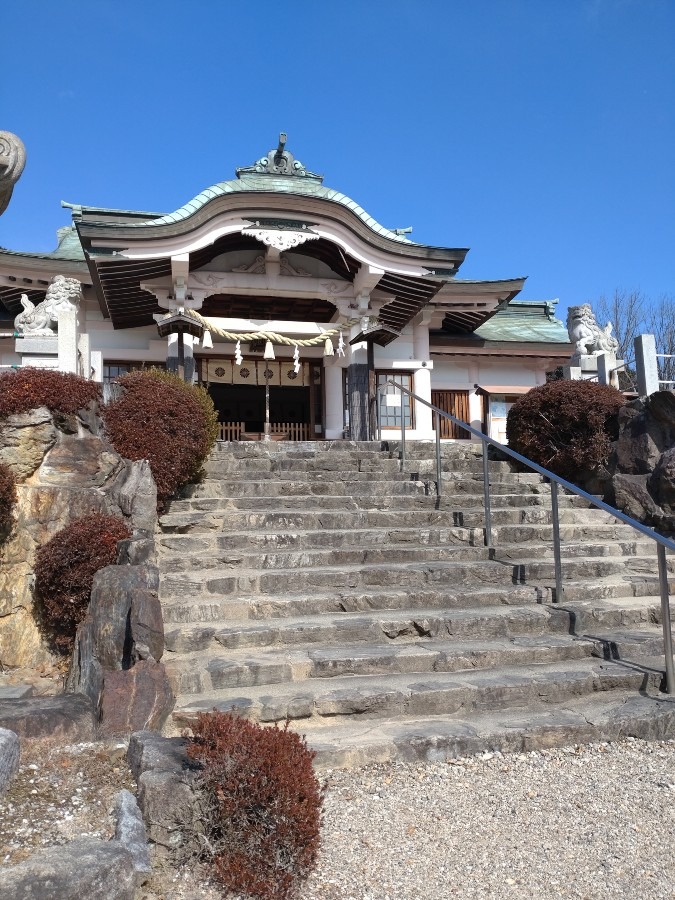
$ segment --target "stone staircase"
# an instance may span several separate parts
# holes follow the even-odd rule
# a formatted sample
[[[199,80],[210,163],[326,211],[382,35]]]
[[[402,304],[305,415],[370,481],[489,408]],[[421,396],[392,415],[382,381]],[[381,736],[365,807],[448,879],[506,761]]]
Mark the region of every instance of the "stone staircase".
[[[656,557],[654,544],[575,496],[560,495],[564,598],[555,598],[549,487],[535,474],[516,474],[506,462],[490,462],[494,550],[484,547],[481,449],[465,443],[443,445],[444,496],[436,496],[434,447],[408,443],[405,473],[400,471],[398,444],[339,442],[283,443],[221,443],[206,464],[206,478],[173,503],[160,520],[160,588],[166,634],[165,664],[177,697],[172,727],[185,727],[198,711],[235,709],[261,722],[290,721],[317,751],[319,765],[351,765],[392,758],[443,758],[493,749],[518,749],[629,735],[653,737],[675,734],[675,702],[660,691],[663,665]]]

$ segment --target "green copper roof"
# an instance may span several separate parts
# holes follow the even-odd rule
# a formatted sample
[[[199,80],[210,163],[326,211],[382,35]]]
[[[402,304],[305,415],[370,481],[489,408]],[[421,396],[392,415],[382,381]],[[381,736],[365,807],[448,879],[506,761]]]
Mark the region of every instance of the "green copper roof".
[[[235,180],[221,182],[203,191],[186,204],[173,213],[139,223],[131,223],[127,227],[173,224],[188,218],[210,201],[228,194],[241,192],[276,193],[284,193],[321,199],[340,204],[348,208],[356,215],[373,231],[391,240],[406,244],[413,244],[408,239],[381,225],[352,199],[340,192],[323,186],[317,179],[252,173],[245,173]]]
[[[541,342],[570,343],[566,327],[554,315],[558,300],[548,301],[530,301],[512,300],[509,305],[499,311],[474,332],[475,336],[487,341],[516,342]]]
[[[57,234],[58,244],[56,250],[49,252],[36,252],[14,251],[3,248],[0,248],[0,253],[13,256],[46,259],[52,259],[81,262],[85,262],[85,256],[76,229],[72,226],[66,226],[57,230]]]

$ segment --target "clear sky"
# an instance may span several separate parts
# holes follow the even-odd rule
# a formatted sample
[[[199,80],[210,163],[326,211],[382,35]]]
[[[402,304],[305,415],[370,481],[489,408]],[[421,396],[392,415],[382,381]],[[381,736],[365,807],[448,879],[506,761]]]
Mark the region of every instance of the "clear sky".
[[[59,201],[163,212],[173,211],[210,184],[234,177],[234,167],[250,164],[276,144],[279,131],[288,132],[288,147],[310,170],[325,174],[324,184],[347,193],[386,227],[414,226],[413,239],[422,243],[471,249],[459,277],[500,278],[528,275],[522,299],[561,299],[559,310],[620,288],[639,288],[652,298],[675,290],[675,0],[293,0],[58,0],[19,0],[3,4],[0,128],[18,133],[27,147],[28,163],[0,225],[0,247],[33,251],[54,249],[56,228],[70,222]]]

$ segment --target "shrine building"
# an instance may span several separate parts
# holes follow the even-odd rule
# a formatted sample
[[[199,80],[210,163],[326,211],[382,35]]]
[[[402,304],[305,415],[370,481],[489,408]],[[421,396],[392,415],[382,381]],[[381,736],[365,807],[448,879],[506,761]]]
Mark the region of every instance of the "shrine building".
[[[194,314],[205,330],[202,340],[184,335],[180,370],[209,389],[218,411],[223,440],[254,439],[263,432],[267,387],[272,437],[295,440],[372,438],[373,398],[376,387],[392,379],[427,401],[503,441],[508,406],[521,394],[546,381],[546,373],[567,362],[572,349],[565,327],[555,317],[555,301],[518,301],[525,279],[467,280],[458,276],[468,249],[429,246],[413,242],[405,231],[383,227],[352,199],[324,185],[322,176],[309,171],[288,151],[283,133],[277,147],[253,164],[236,170],[236,178],[209,187],[173,213],[119,210],[65,203],[73,223],[58,230],[58,248],[49,254],[0,249],[0,362],[3,367],[33,365],[71,370],[107,384],[126,371],[148,366],[178,367],[180,336],[161,337],[157,327],[172,313]],[[430,408],[397,395],[383,398],[383,433],[399,434],[403,418],[408,438],[434,438]],[[442,439],[468,438],[443,419]]]

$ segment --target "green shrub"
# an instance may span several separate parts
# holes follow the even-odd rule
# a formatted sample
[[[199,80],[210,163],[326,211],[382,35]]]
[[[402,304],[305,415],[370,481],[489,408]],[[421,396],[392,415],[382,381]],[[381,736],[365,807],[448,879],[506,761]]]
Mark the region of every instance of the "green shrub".
[[[0,463],[0,541],[4,540],[11,531],[13,523],[13,508],[17,498],[16,491],[16,484],[13,472],[8,466]]]
[[[53,370],[30,367],[25,367],[20,369],[0,374],[0,419],[43,406],[47,407],[50,411],[67,415],[72,414],[85,407],[92,401],[100,400],[100,385],[76,375]]]
[[[205,390],[186,383],[176,376],[164,371],[151,369],[129,373],[118,379],[123,388],[123,395],[101,410],[109,439],[120,455],[130,460],[148,459],[158,490],[158,501],[161,505],[173,495],[178,487],[196,475],[214,444],[217,434],[217,417],[211,399]]]
[[[122,520],[114,516],[93,514],[73,521],[53,536],[49,542],[37,551],[35,566],[36,590],[41,609],[42,623],[56,649],[64,653],[72,651],[77,627],[86,615],[94,576],[99,569],[115,563],[117,556],[117,542],[130,536],[130,531]]]
[[[189,756],[202,765],[201,784],[205,809],[205,821],[215,875],[228,890],[247,893],[265,900],[284,900],[294,896],[315,865],[319,846],[323,792],[314,773],[312,763],[315,753],[309,750],[304,739],[286,727],[262,727],[245,719],[215,711],[198,716],[188,748]]]
[[[614,388],[589,381],[555,380],[533,389],[519,399],[509,411],[506,431],[508,443],[511,448],[573,483],[577,483],[584,472],[590,472],[607,463],[611,449],[611,428],[613,419],[624,402],[623,395]]]

